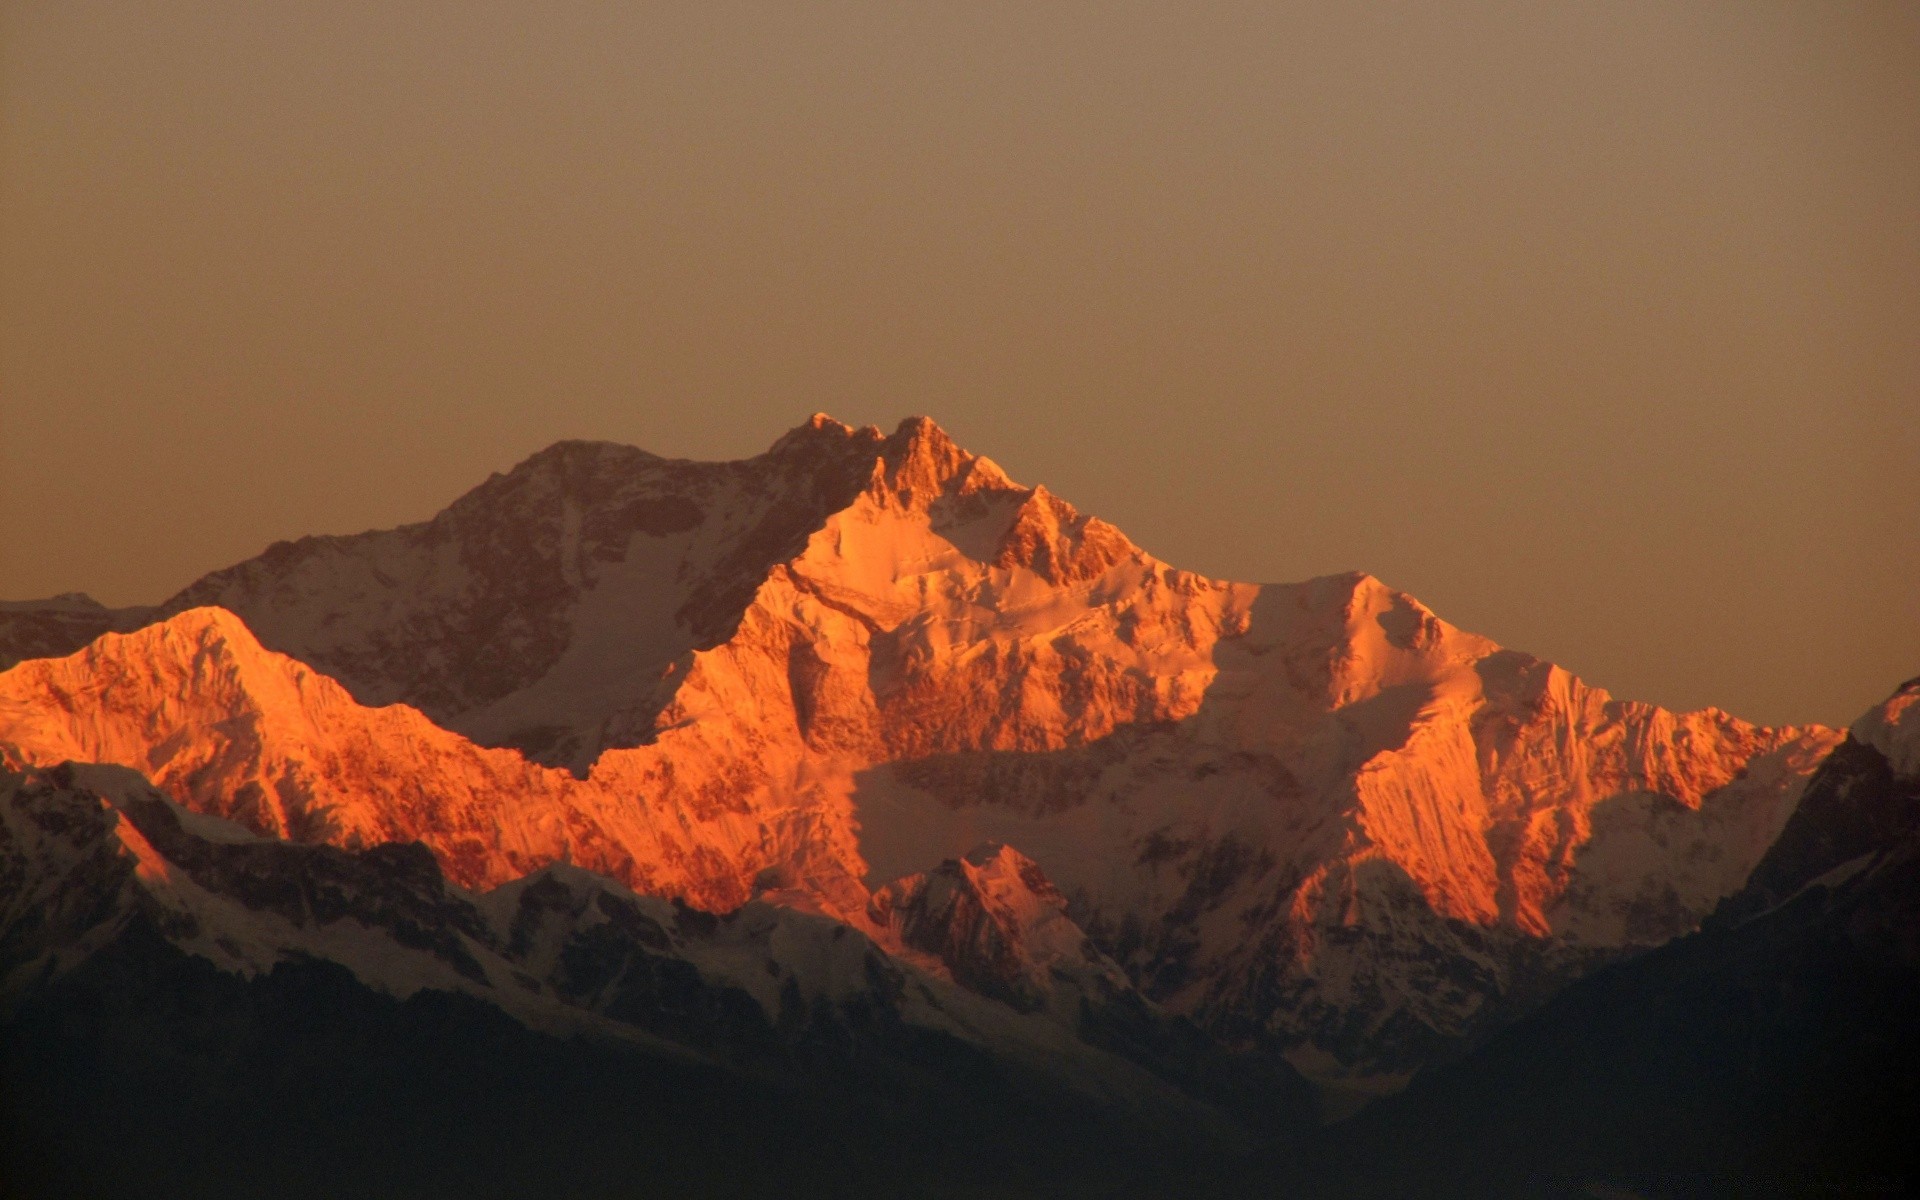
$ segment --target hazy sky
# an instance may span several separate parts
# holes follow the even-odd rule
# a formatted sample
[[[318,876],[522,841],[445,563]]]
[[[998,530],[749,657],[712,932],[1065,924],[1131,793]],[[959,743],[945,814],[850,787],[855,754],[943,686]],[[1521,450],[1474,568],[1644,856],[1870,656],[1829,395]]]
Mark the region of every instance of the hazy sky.
[[[1159,557],[1222,577],[1278,581],[1361,567],[1419,596],[1452,622],[1558,661],[1617,694],[1765,719],[1845,722],[1920,669],[1920,5],[1768,4],[771,3],[4,2],[0,33],[0,598],[85,590],[113,604],[152,601],[279,538],[417,521],[486,477],[560,437],[608,438],[687,458],[745,457],[815,410],[884,426],[925,411],[970,448],[1112,520]]]

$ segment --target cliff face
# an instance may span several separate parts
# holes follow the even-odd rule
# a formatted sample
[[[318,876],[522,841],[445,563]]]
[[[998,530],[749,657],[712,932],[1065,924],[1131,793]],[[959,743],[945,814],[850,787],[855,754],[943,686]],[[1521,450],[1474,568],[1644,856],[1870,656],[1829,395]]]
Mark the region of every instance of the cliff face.
[[[345,539],[306,539],[201,581],[164,606],[166,623],[0,674],[0,739],[27,761],[98,760],[140,768],[180,801],[275,835],[351,846],[418,838],[462,884],[491,885],[563,859],[715,911],[737,907],[776,876],[781,894],[874,933],[930,895],[934,879],[875,908],[870,887],[963,857],[984,840],[1016,847],[1056,885],[1066,914],[1147,994],[1234,1044],[1279,1050],[1320,1078],[1391,1084],[1476,1029],[1605,961],[1683,934],[1742,882],[1788,818],[1807,774],[1840,735],[1824,729],[1761,729],[1714,710],[1682,715],[1611,698],[1553,666],[1450,627],[1413,599],[1361,574],[1275,587],[1220,582],[1168,567],[1042,488],[1024,488],[920,418],[887,436],[815,418],[759,458],[731,464],[670,463],[626,448],[563,444],[492,480],[425,525]]]
[[[1863,716],[1813,775],[1793,815],[1745,884],[1721,904],[1698,931],[1581,980],[1471,1056],[1436,1071],[1317,1142],[1305,1180],[1279,1182],[1288,1165],[1263,1163],[1261,1186],[1312,1195],[1333,1178],[1342,1197],[1514,1197],[1543,1195],[1809,1195],[1823,1192],[1902,1193],[1913,1183],[1912,1129],[1920,1113],[1920,1027],[1912,1018],[1920,1002],[1920,719],[1920,680]]]

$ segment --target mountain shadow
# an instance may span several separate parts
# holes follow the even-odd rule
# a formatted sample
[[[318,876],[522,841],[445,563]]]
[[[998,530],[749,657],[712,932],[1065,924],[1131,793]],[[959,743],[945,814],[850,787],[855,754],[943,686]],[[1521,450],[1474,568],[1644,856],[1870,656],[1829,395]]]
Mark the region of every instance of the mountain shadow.
[[[137,919],[83,965],[32,995],[0,1026],[0,1194],[24,1198],[399,1198],[900,1196],[938,1197],[1184,1195],[1195,1180],[1214,1180],[1233,1157],[1167,1141],[1055,1092],[1028,1092],[958,1044],[922,1046],[924,1079],[876,1064],[863,1068],[823,1046],[801,1084],[648,1053],[617,1042],[536,1034],[479,999],[427,989],[402,1002],[365,988],[342,966],[321,960],[287,962],[248,980],[174,949],[149,923]]]

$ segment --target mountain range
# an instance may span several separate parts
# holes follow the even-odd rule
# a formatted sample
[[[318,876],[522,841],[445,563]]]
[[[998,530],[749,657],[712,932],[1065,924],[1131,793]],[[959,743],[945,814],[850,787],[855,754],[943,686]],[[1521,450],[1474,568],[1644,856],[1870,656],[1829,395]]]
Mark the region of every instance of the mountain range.
[[[850,1177],[799,1147],[737,1161],[724,1181],[679,1138],[645,1151],[690,1188],[757,1192],[755,1169],[842,1193],[932,1172],[963,1191],[1118,1194],[1178,1165],[1166,1188],[1423,1195],[1416,1179],[1470,1180],[1491,1195],[1566,1171],[1569,1188],[1632,1174],[1620,1155],[1485,1150],[1477,1175],[1409,1131],[1464,1127],[1448,1146],[1473,1146],[1490,1121],[1550,1120],[1518,1099],[1539,1086],[1633,1128],[1632,1088],[1537,1074],[1613,1020],[1623,1063],[1661,1043],[1634,1014],[1717,982],[1728,960],[1866,921],[1898,930],[1916,752],[1906,690],[1851,730],[1759,727],[1714,709],[1682,714],[1612,697],[1551,664],[1450,626],[1416,600],[1360,573],[1274,586],[1222,582],[1171,567],[1042,487],[1024,487],[920,417],[887,434],[816,416],[752,460],[694,464],[605,443],[557,443],[415,526],[279,543],[148,608],[110,610],[79,596],[0,605],[0,975],[17,1083],[68,1106],[131,1019],[111,999],[190,986],[281,1056],[313,1031],[300,988],[324,987],[389,1023],[423,1005],[459,1005],[462,1049],[550,1062],[584,1052],[630,1100],[669,1074],[719,1106],[802,1108],[834,1131],[856,1110],[877,1175]],[[45,1187],[113,1187],[70,1170],[95,1150],[48,1099],[15,1151]],[[930,1108],[966,1108],[978,1144],[1023,1147],[981,1183],[926,1143]],[[1833,971],[1886,970],[1876,1012],[1912,992],[1912,942],[1889,933],[1831,958]],[[212,1162],[154,1151],[196,1195],[220,1190]],[[1030,1109],[1071,1126],[1083,1155],[1033,1145]],[[1847,1016],[1844,1005],[1791,1026],[1810,1045]],[[28,1040],[78,1012],[93,1021],[71,1038]],[[281,1086],[213,1072],[210,1093]],[[1796,1166],[1838,1179],[1835,1154],[1809,1151]],[[1734,1178],[1743,1162],[1707,1158],[1698,1178]],[[1894,1167],[1866,1152],[1859,1179],[1894,1180]],[[1827,1066],[1777,1067],[1812,1088]],[[579,1162],[631,1165],[600,1143]],[[452,1190],[483,1194],[507,1166]],[[144,1115],[155,1147],[179,1139]],[[1913,1112],[1911,1087],[1883,1111]]]

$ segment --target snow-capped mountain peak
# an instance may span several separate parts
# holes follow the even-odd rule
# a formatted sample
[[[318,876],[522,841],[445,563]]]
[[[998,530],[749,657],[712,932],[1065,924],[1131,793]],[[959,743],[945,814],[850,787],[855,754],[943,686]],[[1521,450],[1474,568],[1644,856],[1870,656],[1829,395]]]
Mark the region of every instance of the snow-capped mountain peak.
[[[150,628],[0,673],[0,736],[24,762],[99,759],[142,769],[181,802],[268,834],[354,846],[419,839],[459,885],[487,888],[564,861],[706,910],[729,911],[762,894],[915,947],[929,905],[988,939],[954,963],[993,962],[991,944],[1024,946],[1007,987],[1044,962],[1113,963],[1143,991],[1236,1045],[1281,1050],[1325,1078],[1401,1078],[1448,1045],[1595,964],[1684,934],[1740,884],[1777,834],[1835,731],[1759,728],[1715,710],[1681,714],[1615,698],[1556,667],[1453,627],[1412,598],[1363,573],[1269,586],[1213,580],[1168,566],[1042,487],[1024,487],[920,417],[887,434],[815,416],[751,460],[693,464],[604,443],[562,442],[476,488],[430,521],[394,530],[285,543],[183,590]],[[1006,855],[968,857],[984,841],[1014,847],[1052,882],[1041,889]]]

